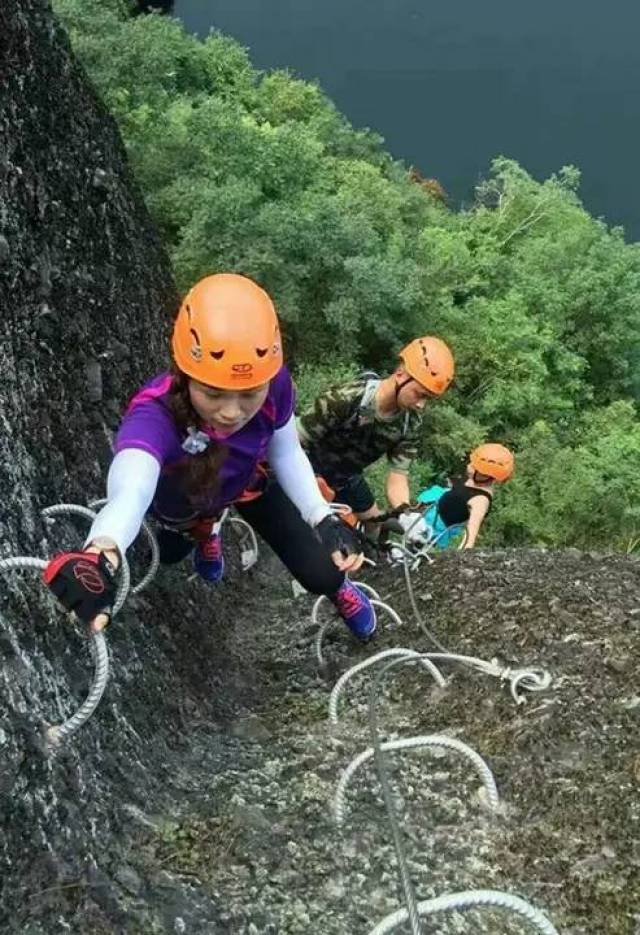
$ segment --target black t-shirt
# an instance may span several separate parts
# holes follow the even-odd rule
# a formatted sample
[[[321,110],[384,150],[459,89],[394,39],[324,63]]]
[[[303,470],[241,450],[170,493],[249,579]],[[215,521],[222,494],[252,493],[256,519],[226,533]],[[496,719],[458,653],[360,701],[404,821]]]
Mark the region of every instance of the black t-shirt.
[[[485,496],[489,502],[489,511],[492,504],[492,495],[488,490],[466,485],[463,478],[455,478],[451,489],[441,496],[438,502],[438,513],[447,527],[466,523],[471,515],[468,504],[469,500],[477,496]]]

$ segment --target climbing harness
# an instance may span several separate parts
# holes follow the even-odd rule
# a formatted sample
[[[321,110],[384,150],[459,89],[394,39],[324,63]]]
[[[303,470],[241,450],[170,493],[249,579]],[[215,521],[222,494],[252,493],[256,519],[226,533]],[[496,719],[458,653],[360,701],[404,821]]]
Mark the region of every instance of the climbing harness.
[[[221,535],[223,528],[225,524],[238,533],[238,541],[240,552],[240,567],[243,572],[249,571],[258,561],[259,549],[256,535],[250,524],[240,517],[231,513],[231,507],[226,507],[216,521],[211,521],[211,531]],[[176,531],[176,527],[168,523],[161,526],[170,531]],[[198,574],[194,573],[187,580],[197,580]],[[188,535],[188,530],[184,531]]]

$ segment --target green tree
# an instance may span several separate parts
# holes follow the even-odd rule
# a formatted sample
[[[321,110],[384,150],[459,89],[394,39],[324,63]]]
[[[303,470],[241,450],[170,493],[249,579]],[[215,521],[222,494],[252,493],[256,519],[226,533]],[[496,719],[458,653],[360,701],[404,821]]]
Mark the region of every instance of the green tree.
[[[188,35],[177,21],[158,15],[133,16],[124,0],[53,0],[78,53],[119,124],[137,178],[168,247],[179,284],[184,289],[201,276],[218,269],[237,270],[258,279],[273,295],[284,323],[287,356],[299,375],[303,399],[315,388],[367,367],[386,373],[395,366],[398,350],[417,334],[437,333],[451,344],[456,357],[456,382],[446,398],[428,407],[424,421],[421,459],[414,476],[420,484],[459,469],[470,449],[485,439],[505,442],[517,451],[517,477],[500,492],[488,529],[494,541],[625,545],[635,534],[637,487],[633,473],[639,431],[635,405],[640,393],[640,254],[638,245],[625,243],[623,233],[590,216],[579,200],[579,170],[568,166],[540,183],[511,159],[497,158],[468,210],[450,211],[406,166],[388,156],[375,132],[354,130],[317,85],[280,70],[266,75],[253,68],[245,48],[216,32],[203,41]]]

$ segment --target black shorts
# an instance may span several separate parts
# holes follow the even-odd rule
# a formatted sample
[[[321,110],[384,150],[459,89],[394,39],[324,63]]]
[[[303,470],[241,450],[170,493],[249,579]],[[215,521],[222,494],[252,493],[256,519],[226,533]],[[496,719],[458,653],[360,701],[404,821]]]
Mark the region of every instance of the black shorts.
[[[350,477],[346,480],[334,485],[329,478],[325,477],[325,480],[332,486],[336,493],[335,500],[340,503],[344,503],[350,506],[354,512],[359,514],[367,512],[375,504],[375,498],[369,485],[361,473]]]

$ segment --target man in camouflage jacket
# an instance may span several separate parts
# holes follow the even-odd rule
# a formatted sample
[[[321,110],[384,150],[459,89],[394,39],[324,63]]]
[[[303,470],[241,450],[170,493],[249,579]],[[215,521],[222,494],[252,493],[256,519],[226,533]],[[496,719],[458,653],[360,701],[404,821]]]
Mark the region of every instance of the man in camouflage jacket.
[[[426,336],[414,340],[400,352],[401,365],[384,380],[367,374],[341,386],[331,388],[317,398],[312,408],[303,413],[297,422],[301,440],[317,473],[334,489],[336,502],[349,504],[359,519],[366,521],[381,513],[362,471],[385,454],[389,465],[385,493],[392,509],[410,503],[409,469],[417,454],[421,412],[429,398],[437,398],[445,392],[453,379],[454,363],[450,348],[438,338]]]

